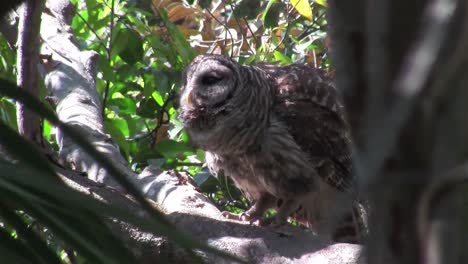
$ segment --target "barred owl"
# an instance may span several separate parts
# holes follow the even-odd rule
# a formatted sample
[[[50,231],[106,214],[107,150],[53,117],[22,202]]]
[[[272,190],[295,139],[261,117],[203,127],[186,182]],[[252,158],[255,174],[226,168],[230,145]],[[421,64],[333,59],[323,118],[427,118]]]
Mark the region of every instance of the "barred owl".
[[[206,151],[206,162],[213,173],[222,172],[233,179],[235,184],[252,202],[252,207],[239,218],[252,221],[262,218],[267,209],[276,209],[277,213],[270,224],[281,225],[291,216],[319,233],[327,233],[339,240],[339,231],[328,228],[332,211],[352,211],[354,196],[351,174],[350,143],[348,126],[343,115],[343,110],[337,92],[331,82],[322,71],[305,64],[294,64],[287,66],[281,66],[268,64],[242,65],[224,57],[215,55],[202,55],[195,58],[183,73],[183,83],[180,99],[180,117],[194,144]],[[342,219],[347,218],[340,213]]]

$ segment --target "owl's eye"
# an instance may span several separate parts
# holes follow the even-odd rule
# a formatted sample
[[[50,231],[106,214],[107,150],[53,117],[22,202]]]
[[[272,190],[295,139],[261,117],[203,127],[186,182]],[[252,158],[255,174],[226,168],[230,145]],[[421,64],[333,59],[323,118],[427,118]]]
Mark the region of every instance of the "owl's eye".
[[[201,84],[208,86],[213,85],[217,83],[222,80],[222,77],[218,76],[208,75],[206,75],[201,78]]]

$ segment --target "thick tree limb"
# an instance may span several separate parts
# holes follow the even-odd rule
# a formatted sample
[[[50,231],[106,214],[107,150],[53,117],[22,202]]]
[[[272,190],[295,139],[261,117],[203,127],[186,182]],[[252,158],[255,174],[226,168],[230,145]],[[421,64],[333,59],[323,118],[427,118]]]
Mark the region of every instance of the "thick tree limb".
[[[460,205],[464,202],[460,183],[454,184],[437,195],[427,198],[427,186],[431,186],[437,178],[443,178],[445,172],[458,166],[467,159],[466,128],[466,101],[468,100],[466,70],[468,59],[466,48],[468,42],[466,21],[468,4],[464,1],[447,0],[407,1],[390,1],[386,0],[349,2],[336,0],[330,2],[330,24],[334,46],[334,59],[337,64],[336,78],[338,87],[344,91],[347,110],[350,114],[353,132],[353,138],[357,148],[355,157],[358,162],[358,178],[371,202],[369,246],[366,251],[369,263],[464,263],[467,258],[464,249],[468,243],[465,233],[466,228],[466,209]],[[419,208],[430,208],[424,219],[415,221]],[[422,240],[416,232],[422,221],[427,228]]]
[[[192,237],[201,240],[215,247],[245,258],[251,263],[351,263],[363,263],[363,259],[359,259],[361,247],[357,245],[345,244],[334,244],[301,229],[290,227],[286,227],[279,229],[265,228],[232,222],[222,218],[221,213],[204,195],[198,192],[195,186],[171,172],[161,172],[148,168],[140,175],[146,183],[147,193],[154,196],[157,203],[157,207],[166,212],[169,218],[176,226],[180,230]],[[112,227],[118,236],[124,240],[130,246],[142,263],[152,263],[156,260],[165,260],[171,263],[187,263],[187,256],[173,244],[163,238],[146,233],[124,223],[113,223]],[[144,214],[143,210],[133,201],[120,191],[91,181],[68,171],[61,171],[66,183],[72,187],[111,204],[125,208],[138,215]],[[204,257],[208,263],[225,263],[225,260],[209,255]]]
[[[57,113],[60,119],[69,124],[76,125],[100,151],[107,155],[130,177],[135,177],[134,173],[128,169],[126,162],[122,157],[117,146],[105,132],[101,112],[101,101],[95,87],[96,70],[98,54],[92,51],[80,51],[75,42],[70,26],[71,20],[75,11],[73,6],[69,1],[63,0],[48,1],[47,6],[51,12],[43,13],[43,18],[41,34],[47,48],[53,58],[44,65],[46,74],[45,79],[46,85],[57,104]],[[85,172],[90,179],[117,187],[117,185],[103,168],[92,159],[72,141],[58,133],[57,138],[60,148],[60,157],[75,170]]]

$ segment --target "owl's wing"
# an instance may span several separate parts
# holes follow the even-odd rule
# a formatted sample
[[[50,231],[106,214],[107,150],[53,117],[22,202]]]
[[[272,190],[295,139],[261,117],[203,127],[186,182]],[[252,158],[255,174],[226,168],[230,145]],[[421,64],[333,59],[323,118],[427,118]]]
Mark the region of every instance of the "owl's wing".
[[[343,106],[339,101],[337,91],[323,72],[308,65],[293,64],[283,67],[272,65],[263,65],[259,67],[269,74],[275,84],[276,94],[273,111],[287,127],[296,142],[310,157],[312,163],[317,166],[318,173],[327,183],[342,191],[352,191],[353,187],[349,128],[343,114]]]

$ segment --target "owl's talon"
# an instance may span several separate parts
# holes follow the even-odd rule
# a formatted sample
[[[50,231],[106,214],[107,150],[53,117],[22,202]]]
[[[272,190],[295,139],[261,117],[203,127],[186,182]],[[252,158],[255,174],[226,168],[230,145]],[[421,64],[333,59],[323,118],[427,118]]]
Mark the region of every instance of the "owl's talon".
[[[271,224],[269,226],[273,228],[276,228],[284,226],[287,224],[287,220],[281,219],[275,217]]]
[[[249,214],[245,212],[240,214],[236,214],[231,212],[225,211],[222,212],[223,217],[224,217],[228,219],[237,221],[242,222],[248,222],[250,223],[248,224],[261,226],[261,221],[257,217],[253,217],[249,215]]]
[[[240,214],[240,217],[241,221],[246,222],[250,222],[251,220],[250,214],[249,216],[248,214],[244,212],[245,213]]]
[[[260,225],[266,227],[277,228],[283,226],[287,224],[287,220],[278,218],[276,215],[261,220],[261,221]]]
[[[241,214],[237,214],[227,211],[223,211],[222,214],[223,217],[227,219],[239,221],[242,221],[242,216]]]
[[[195,58],[186,69],[182,77],[183,83],[181,89],[179,117],[193,142],[205,150],[207,166],[214,172],[224,171],[225,175],[231,177],[236,185],[252,202],[251,208],[243,214],[223,213],[225,218],[244,222],[248,221],[252,224],[259,220],[262,226],[279,227],[285,225],[289,217],[314,226],[316,221],[324,221],[324,217],[332,210],[332,201],[341,196],[354,191],[352,157],[350,131],[340,97],[334,86],[333,81],[326,73],[309,65],[295,64],[284,66],[269,64],[258,64],[254,66],[244,66],[230,59],[217,55],[202,55]],[[264,215],[270,209],[276,209],[277,213],[275,217],[264,219]],[[295,219],[293,215],[301,209],[300,219]]]
[[[248,221],[250,225],[261,226],[261,219],[257,217],[249,215],[250,214],[244,213],[241,215],[243,216],[245,220],[243,221]]]

